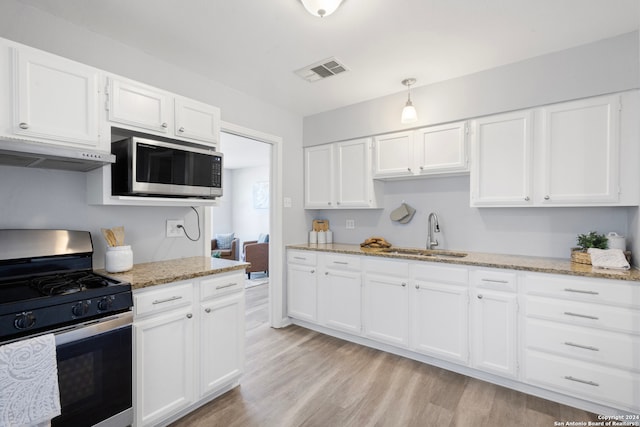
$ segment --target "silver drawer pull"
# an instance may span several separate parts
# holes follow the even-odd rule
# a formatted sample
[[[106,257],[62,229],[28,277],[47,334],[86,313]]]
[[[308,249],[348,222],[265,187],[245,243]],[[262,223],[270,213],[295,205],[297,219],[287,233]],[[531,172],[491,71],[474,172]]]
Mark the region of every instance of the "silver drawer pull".
[[[599,386],[599,384],[592,381],[589,381],[580,379],[570,376],[564,376],[564,378],[568,380],[585,384],[597,387]]]
[[[593,351],[599,351],[599,348],[591,346],[587,346],[574,343],[570,342],[565,342],[564,344],[568,346],[570,346],[585,349]]]
[[[494,283],[507,284],[510,282],[506,280],[500,280],[488,279],[482,278],[481,281],[486,282]]]
[[[237,283],[235,282],[232,283],[224,285],[216,286],[216,290],[218,290],[235,286],[237,286]]]
[[[579,314],[570,312],[564,312],[564,314],[569,316],[578,317],[596,320],[599,320],[599,318],[595,316]]]
[[[578,289],[565,288],[564,291],[569,292],[586,294],[595,295],[599,295],[599,292],[592,291],[576,290]]]
[[[160,300],[155,300],[151,303],[154,305],[160,304],[173,301],[178,300],[182,298],[182,296],[172,296],[172,297]]]
[[[190,319],[194,316],[190,313],[189,313],[185,316]]]
[[[334,264],[346,265],[350,264],[347,262],[337,261],[333,261]]]
[[[302,260],[306,260],[306,258],[304,257],[296,256],[292,257],[295,259]]]
[[[206,313],[210,313],[211,312],[211,308],[206,308],[205,311]]]

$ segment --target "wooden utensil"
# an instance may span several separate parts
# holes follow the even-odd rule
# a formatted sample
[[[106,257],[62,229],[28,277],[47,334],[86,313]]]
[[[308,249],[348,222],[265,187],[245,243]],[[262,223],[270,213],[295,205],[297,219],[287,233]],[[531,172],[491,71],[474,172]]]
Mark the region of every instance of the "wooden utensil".
[[[115,237],[117,246],[123,246],[124,244],[125,234],[124,227],[122,226],[116,226],[118,227],[113,227],[111,230],[113,233]]]
[[[101,230],[104,237],[109,247],[110,246],[117,246],[116,238],[115,237],[112,231],[109,229],[102,228]]]

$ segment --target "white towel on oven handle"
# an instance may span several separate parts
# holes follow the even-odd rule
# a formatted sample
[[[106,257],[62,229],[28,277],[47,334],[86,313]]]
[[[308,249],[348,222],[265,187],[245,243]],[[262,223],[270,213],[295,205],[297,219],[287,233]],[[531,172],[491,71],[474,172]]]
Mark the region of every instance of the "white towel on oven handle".
[[[56,356],[55,336],[50,334],[31,338],[0,346],[0,426],[31,426],[46,423],[61,413]]]

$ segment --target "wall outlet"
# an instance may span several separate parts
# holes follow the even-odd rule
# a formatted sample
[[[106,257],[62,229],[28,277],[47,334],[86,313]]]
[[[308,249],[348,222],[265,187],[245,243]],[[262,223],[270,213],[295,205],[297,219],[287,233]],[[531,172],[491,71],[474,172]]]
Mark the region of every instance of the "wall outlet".
[[[179,228],[178,225],[184,227],[184,220],[166,220],[166,237],[180,237],[184,236],[184,232],[183,228]]]
[[[353,219],[347,219],[346,222],[346,229],[355,229],[355,220]]]

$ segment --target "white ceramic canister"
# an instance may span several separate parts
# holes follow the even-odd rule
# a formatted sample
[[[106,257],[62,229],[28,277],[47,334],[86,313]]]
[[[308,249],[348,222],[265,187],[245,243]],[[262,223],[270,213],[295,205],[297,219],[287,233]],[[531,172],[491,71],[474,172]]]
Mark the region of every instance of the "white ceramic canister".
[[[326,232],[324,231],[320,231],[318,232],[317,243],[320,244],[325,244],[326,242]]]
[[[326,233],[326,243],[329,244],[333,243],[333,234],[331,230],[328,230],[324,233]]]
[[[317,242],[318,237],[318,233],[315,231],[310,231],[309,236],[309,243],[312,244],[316,244]]]
[[[130,245],[119,246],[107,247],[107,251],[105,257],[105,270],[110,273],[124,272],[130,270],[133,266],[133,254]]]
[[[626,240],[624,236],[619,235],[615,232],[609,232],[606,237],[607,237],[608,241],[608,248],[611,249],[619,249],[623,251],[627,250],[626,249]]]

